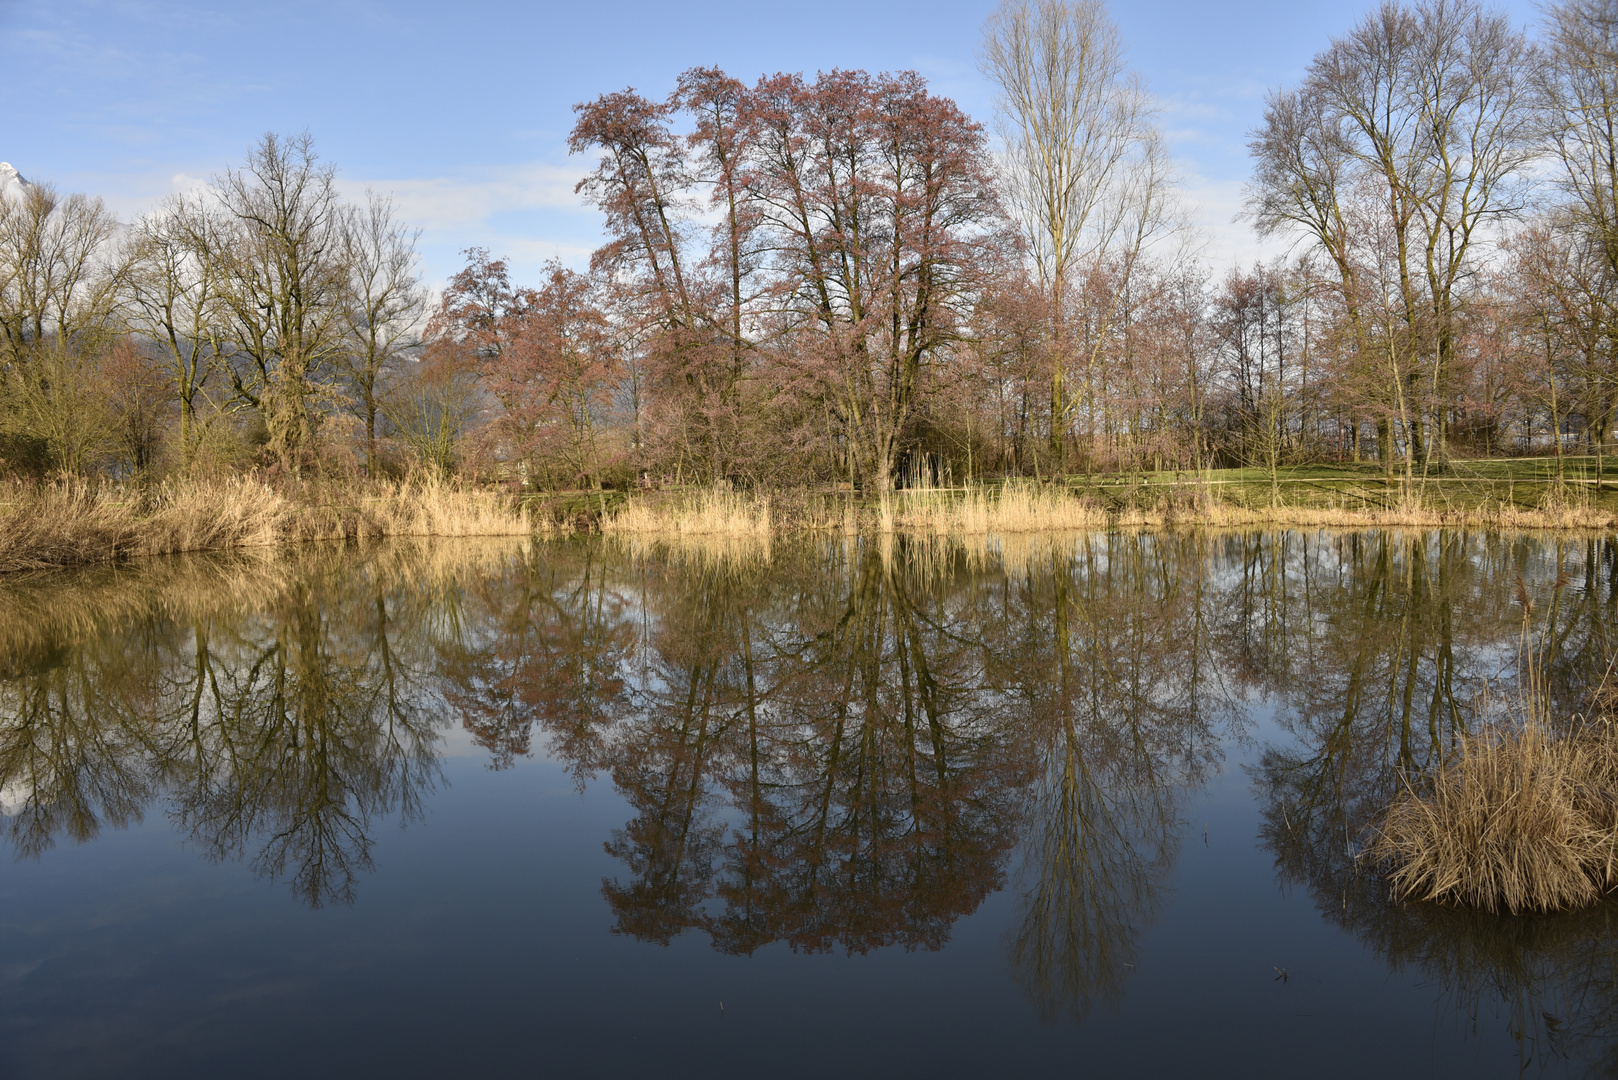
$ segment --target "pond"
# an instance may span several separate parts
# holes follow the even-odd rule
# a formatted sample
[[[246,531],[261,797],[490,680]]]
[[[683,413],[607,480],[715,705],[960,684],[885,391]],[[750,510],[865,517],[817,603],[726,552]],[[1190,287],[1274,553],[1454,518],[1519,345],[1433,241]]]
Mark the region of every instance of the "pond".
[[[0,1073],[8,1077],[447,1075],[657,1076],[1184,1075],[1606,1075],[1618,1068],[1618,906],[1541,919],[1489,917],[1422,905],[1395,905],[1354,855],[1406,769],[1420,769],[1482,715],[1509,706],[1526,622],[1558,709],[1575,713],[1606,674],[1618,628],[1618,544],[1611,540],[1402,532],[1056,535],[983,542],[873,537],[680,546],[599,541],[408,543],[166,560],[0,583],[0,995]]]

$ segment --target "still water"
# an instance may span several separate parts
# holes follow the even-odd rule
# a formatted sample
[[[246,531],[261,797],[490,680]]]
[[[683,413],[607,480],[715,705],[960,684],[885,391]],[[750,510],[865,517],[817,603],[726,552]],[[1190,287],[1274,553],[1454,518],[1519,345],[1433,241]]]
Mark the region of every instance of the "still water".
[[[1353,854],[1404,769],[1420,769],[1481,714],[1509,700],[1527,595],[1554,691],[1573,712],[1606,671],[1618,622],[1618,543],[1436,532],[1239,535],[1087,535],[976,545],[871,538],[743,547],[636,548],[598,542],[405,545],[182,560],[0,583],[0,1076],[142,1076],[1425,1076],[1608,1075],[1618,1068],[1618,909],[1525,920],[1390,904]]]

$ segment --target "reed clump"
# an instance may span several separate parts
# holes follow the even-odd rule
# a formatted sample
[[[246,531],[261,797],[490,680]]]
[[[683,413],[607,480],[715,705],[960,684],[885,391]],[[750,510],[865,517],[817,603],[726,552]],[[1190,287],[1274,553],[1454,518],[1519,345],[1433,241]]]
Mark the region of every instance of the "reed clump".
[[[515,499],[502,492],[434,480],[393,484],[274,487],[248,476],[216,481],[168,482],[145,489],[96,486],[73,480],[47,484],[15,483],[0,489],[0,573],[54,569],[152,555],[258,547],[297,541],[415,536],[475,536],[522,535],[547,528],[529,517]]]
[[[884,520],[884,531],[896,527],[908,531],[941,535],[975,535],[1093,529],[1119,523],[1112,515],[1088,500],[1071,495],[1065,488],[1008,484],[993,492],[975,488],[958,497],[948,492],[907,492],[895,499],[890,524]]]
[[[1554,732],[1545,720],[1532,716],[1519,722],[1495,725],[1458,738],[1455,751],[1418,789],[1408,786],[1394,799],[1367,854],[1384,867],[1395,898],[1439,902],[1514,913],[1568,910],[1588,905],[1618,884],[1618,728],[1610,717],[1582,723],[1563,733]]]
[[[768,537],[773,531],[770,499],[719,489],[711,489],[663,499],[632,498],[602,517],[600,526],[602,533],[626,535],[717,536],[751,536]]]

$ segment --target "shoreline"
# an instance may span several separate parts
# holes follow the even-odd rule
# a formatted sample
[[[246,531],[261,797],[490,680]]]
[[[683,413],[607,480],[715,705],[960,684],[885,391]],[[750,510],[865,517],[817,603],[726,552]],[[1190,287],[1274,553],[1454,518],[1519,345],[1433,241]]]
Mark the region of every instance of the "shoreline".
[[[222,481],[167,482],[143,490],[65,482],[0,488],[0,575],[120,562],[147,556],[270,547],[316,541],[425,537],[562,536],[593,533],[639,539],[773,539],[791,535],[902,534],[960,538],[1070,531],[1307,528],[1368,529],[1397,528],[1618,533],[1618,511],[1552,497],[1531,508],[1488,500],[1466,508],[1417,502],[1388,506],[1298,505],[1246,506],[1212,497],[1205,488],[1133,489],[1152,498],[1150,504],[1103,504],[1091,494],[1034,485],[898,491],[885,498],[858,497],[846,491],[742,493],[711,489],[645,493],[595,492],[535,494],[441,482],[280,485],[240,476]]]

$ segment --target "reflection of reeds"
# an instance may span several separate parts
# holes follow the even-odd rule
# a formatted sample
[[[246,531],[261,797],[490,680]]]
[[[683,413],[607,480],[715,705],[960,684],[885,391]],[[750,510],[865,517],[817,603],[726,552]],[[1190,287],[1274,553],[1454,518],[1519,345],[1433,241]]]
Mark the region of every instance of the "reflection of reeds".
[[[265,547],[229,552],[191,553],[130,566],[96,565],[72,571],[15,575],[0,583],[0,675],[6,670],[6,658],[15,660],[65,641],[80,641],[115,626],[156,618],[183,622],[254,609],[267,609],[283,598],[298,576],[344,559],[344,550],[335,544],[292,549]],[[400,538],[370,551],[350,574],[360,574],[383,591],[406,588],[418,596],[450,593],[468,580],[500,571],[526,541],[499,539],[424,542]]]
[[[745,568],[768,568],[773,552],[772,536],[768,533],[728,534],[653,534],[631,532],[614,534],[608,542],[619,546],[632,561],[654,560],[678,566],[708,569],[723,569],[732,572]]]
[[[205,617],[245,607],[265,606],[282,592],[289,570],[270,550],[222,555],[190,555],[151,564],[136,571],[99,565],[71,574],[26,575],[9,579],[0,588],[0,676],[63,643],[84,640],[110,627],[156,617],[176,621]]]
[[[278,490],[250,479],[240,478],[220,482],[168,483],[143,491],[95,488],[77,481],[35,486],[15,484],[0,492],[0,573],[73,566],[139,556],[265,546],[289,541],[394,536],[480,536],[526,534],[535,527],[516,504],[502,493],[440,482]]]
[[[1362,899],[1351,894],[1343,908],[1342,923],[1397,970],[1414,964],[1424,978],[1441,989],[1451,1011],[1476,1021],[1480,1016],[1507,1014],[1509,1030],[1528,1060],[1586,1062],[1566,1070],[1570,1075],[1615,1076],[1618,1018],[1618,937],[1611,933],[1618,911],[1606,903],[1549,918],[1534,915],[1512,916],[1447,905],[1385,904],[1376,895]]]

